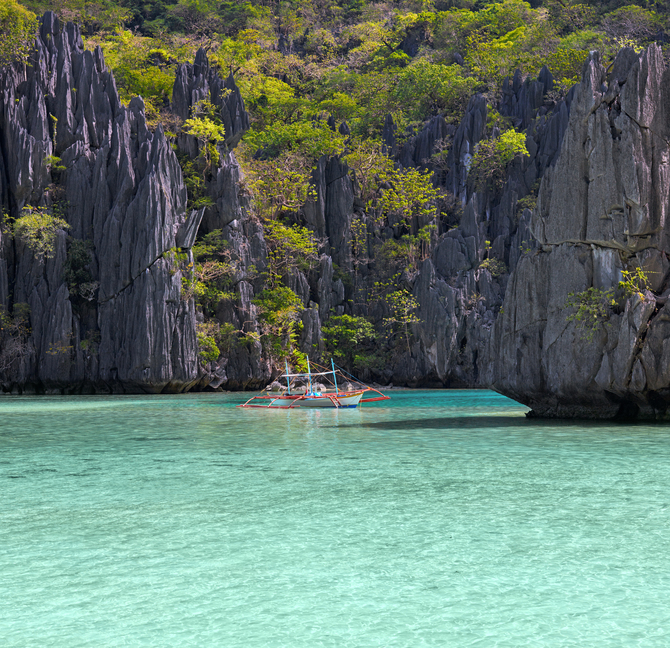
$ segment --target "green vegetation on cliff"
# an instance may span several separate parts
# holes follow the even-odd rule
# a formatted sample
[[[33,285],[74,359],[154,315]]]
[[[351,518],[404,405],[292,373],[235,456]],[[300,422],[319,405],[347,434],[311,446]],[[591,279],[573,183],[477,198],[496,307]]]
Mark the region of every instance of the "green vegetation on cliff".
[[[33,35],[37,28],[37,20],[35,14],[20,5],[14,0],[4,0],[0,7],[0,33],[2,37],[0,41],[0,67],[25,58],[32,47]]]
[[[252,218],[262,228],[267,246],[267,268],[243,279],[256,281],[255,307],[259,315],[266,352],[273,358],[303,362],[297,343],[302,329],[301,313],[306,306],[290,286],[291,275],[313,271],[325,244],[299,217],[303,206],[316,198],[312,175],[321,157],[341,156],[355,181],[356,199],[360,208],[351,225],[346,271],[338,270],[350,304],[374,304],[379,315],[375,321],[352,312],[334,315],[324,330],[325,350],[350,367],[363,367],[376,360],[372,340],[384,338],[387,352],[408,350],[418,305],[408,288],[422,261],[429,257],[438,235],[458,222],[456,201],[443,187],[449,136],[438,142],[433,158],[404,169],[388,156],[389,128],[398,147],[418,133],[428,119],[439,115],[449,124],[458,124],[473,93],[481,93],[492,107],[500,97],[502,81],[520,70],[522,77],[536,76],[545,65],[554,77],[553,99],[561,97],[577,79],[589,50],[599,49],[606,61],[624,45],[639,50],[653,40],[666,43],[667,6],[561,0],[480,2],[472,0],[399,0],[392,2],[367,2],[363,0],[251,0],[244,2],[201,0],[57,0],[22,0],[21,6],[10,0],[0,10],[3,32],[10,34],[0,51],[0,62],[21,59],[35,24],[32,14],[50,10],[83,26],[86,47],[100,46],[115,77],[123,101],[142,95],[150,128],[161,124],[170,139],[189,133],[199,141],[198,156],[179,155],[192,209],[212,204],[205,188],[225,149],[226,131],[208,101],[198,102],[184,122],[169,110],[177,63],[192,60],[201,46],[224,78],[232,72],[252,121],[236,153],[243,170]],[[240,275],[218,229],[194,247],[191,265],[175,251],[175,264],[189,272],[183,284],[184,294],[195,299],[204,320],[198,334],[203,361],[211,361],[232,344],[254,341],[248,333],[216,322],[218,304],[235,299],[233,287]],[[486,138],[473,153],[470,180],[479,192],[500,192],[509,163],[526,153],[525,135],[490,109]],[[491,257],[481,263],[494,277],[506,273],[505,263]],[[15,235],[26,238],[25,227],[17,225]]]
[[[191,58],[201,45],[224,73],[233,72],[252,117],[252,128],[245,138],[248,146],[272,158],[289,151],[308,158],[341,150],[342,142],[330,129],[321,128],[318,121],[331,116],[337,121],[346,120],[355,137],[379,138],[386,115],[392,114],[399,134],[437,113],[456,123],[473,91],[485,92],[492,100],[499,91],[502,80],[520,69],[524,75],[536,75],[545,64],[563,89],[576,80],[588,50],[598,49],[607,56],[624,46],[640,48],[656,38],[666,25],[665,7],[601,2],[582,3],[547,0],[532,5],[519,0],[486,3],[469,0],[401,0],[396,2],[256,0],[244,2],[215,2],[211,0],[156,0],[140,3],[135,0],[61,0],[54,2],[23,0],[22,5],[38,13],[48,9],[84,26],[89,46],[100,44],[113,71],[123,98],[140,94],[157,115],[167,106],[177,62]],[[1,9],[0,20],[12,22],[6,30],[20,39],[30,24],[30,15],[12,0]]]

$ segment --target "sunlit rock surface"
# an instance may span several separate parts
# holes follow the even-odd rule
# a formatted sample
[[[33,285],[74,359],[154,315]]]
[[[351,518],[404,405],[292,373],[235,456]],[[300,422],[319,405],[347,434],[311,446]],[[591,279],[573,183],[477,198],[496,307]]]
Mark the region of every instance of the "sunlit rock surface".
[[[539,416],[632,417],[663,417],[670,402],[670,347],[668,343],[668,230],[666,221],[670,191],[669,142],[670,114],[670,73],[665,69],[660,48],[653,45],[639,56],[629,49],[622,51],[608,72],[594,55],[585,66],[581,84],[574,89],[569,121],[557,163],[544,174],[535,213],[530,226],[537,250],[520,258],[506,293],[502,315],[496,321],[491,348],[493,367],[492,383],[498,391],[530,406]],[[607,322],[585,329],[567,318],[574,311],[564,306],[569,292],[579,293],[592,287],[603,290],[618,287],[622,270],[640,267],[648,274],[650,284],[627,297],[617,292],[617,304]]]

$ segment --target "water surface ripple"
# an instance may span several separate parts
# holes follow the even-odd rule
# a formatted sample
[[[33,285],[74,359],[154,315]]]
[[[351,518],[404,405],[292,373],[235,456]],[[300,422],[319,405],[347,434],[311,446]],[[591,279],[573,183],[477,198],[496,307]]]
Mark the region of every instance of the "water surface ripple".
[[[393,391],[393,400],[346,411],[259,411],[234,409],[245,395],[223,394],[146,397],[5,397],[0,400],[0,643],[1,647],[187,646],[244,648],[451,647],[670,647],[670,428],[664,426],[539,422],[525,419],[522,406],[486,391]]]

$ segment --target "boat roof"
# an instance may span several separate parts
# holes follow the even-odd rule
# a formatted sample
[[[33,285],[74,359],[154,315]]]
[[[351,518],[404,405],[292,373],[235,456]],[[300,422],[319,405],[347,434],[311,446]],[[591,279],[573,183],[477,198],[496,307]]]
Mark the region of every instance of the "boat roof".
[[[332,376],[333,372],[332,370],[324,372],[310,373],[306,373],[284,374],[280,375],[279,378],[298,377],[305,377],[305,378],[317,376],[323,376],[328,375]]]

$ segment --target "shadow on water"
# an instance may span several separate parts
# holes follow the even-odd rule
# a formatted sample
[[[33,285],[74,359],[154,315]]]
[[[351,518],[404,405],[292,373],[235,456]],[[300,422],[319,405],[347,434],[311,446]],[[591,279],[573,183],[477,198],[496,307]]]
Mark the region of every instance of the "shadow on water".
[[[480,416],[463,416],[411,419],[397,419],[389,421],[379,421],[354,424],[343,424],[327,427],[335,427],[342,429],[366,427],[370,429],[397,430],[439,429],[448,430],[460,430],[464,429],[479,430],[496,428],[517,429],[528,429],[549,428],[554,429],[558,427],[571,428],[587,428],[591,429],[620,427],[622,429],[633,427],[646,427],[655,426],[668,428],[668,422],[652,421],[627,421],[576,419],[551,419],[529,418],[518,416],[501,416],[484,415]]]

